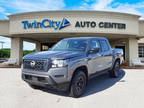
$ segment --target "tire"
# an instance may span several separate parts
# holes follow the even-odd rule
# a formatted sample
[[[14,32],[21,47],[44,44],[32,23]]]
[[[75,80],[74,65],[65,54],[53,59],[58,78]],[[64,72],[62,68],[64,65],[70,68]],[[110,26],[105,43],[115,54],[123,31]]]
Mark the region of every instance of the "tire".
[[[113,67],[111,71],[109,71],[109,73],[110,77],[115,78],[117,78],[119,75],[120,65],[120,61],[118,60],[116,60]]]
[[[84,93],[86,86],[87,81],[86,76],[84,72],[80,70],[81,71],[77,71],[74,75],[71,82],[70,87],[70,95],[71,97],[75,97],[76,98],[80,96]]]

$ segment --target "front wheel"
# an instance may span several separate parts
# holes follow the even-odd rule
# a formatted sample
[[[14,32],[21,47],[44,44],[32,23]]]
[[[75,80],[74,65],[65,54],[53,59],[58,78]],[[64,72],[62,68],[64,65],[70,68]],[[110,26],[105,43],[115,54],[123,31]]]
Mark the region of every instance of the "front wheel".
[[[115,61],[114,65],[111,71],[109,72],[110,76],[110,77],[117,78],[119,75],[120,67],[120,63],[118,59],[117,61]]]
[[[87,79],[86,81],[86,76],[84,72],[82,71],[77,71],[74,76],[71,83],[70,90],[70,96],[75,97],[76,98],[80,96],[84,93],[86,87],[86,83]]]

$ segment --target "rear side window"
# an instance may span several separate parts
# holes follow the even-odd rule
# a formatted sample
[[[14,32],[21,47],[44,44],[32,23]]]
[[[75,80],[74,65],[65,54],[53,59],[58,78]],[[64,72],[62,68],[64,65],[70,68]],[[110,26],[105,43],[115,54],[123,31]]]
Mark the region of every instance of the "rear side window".
[[[100,44],[101,44],[102,51],[106,51],[109,50],[108,44],[107,44],[106,40],[100,40]]]

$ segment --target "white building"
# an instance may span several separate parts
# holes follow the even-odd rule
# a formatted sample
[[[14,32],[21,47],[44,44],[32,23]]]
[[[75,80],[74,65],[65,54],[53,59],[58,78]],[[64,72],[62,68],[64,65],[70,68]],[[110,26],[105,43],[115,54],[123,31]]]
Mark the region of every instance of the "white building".
[[[124,51],[124,55],[125,59],[130,66],[131,64],[131,60],[137,58],[139,58],[143,60],[144,56],[144,41],[139,39],[144,38],[144,22],[143,20],[139,20],[140,16],[131,14],[113,12],[93,11],[43,11],[39,12],[32,12],[9,15],[7,20],[0,20],[0,35],[3,36],[11,38],[11,58],[16,58],[17,60],[17,64],[20,64],[22,60],[23,41],[26,41],[31,42],[36,44],[36,51],[41,51],[46,50],[58,41],[64,38],[73,37],[85,37],[83,36],[89,37],[87,36],[96,37],[104,37],[108,38],[113,48],[122,48]]]

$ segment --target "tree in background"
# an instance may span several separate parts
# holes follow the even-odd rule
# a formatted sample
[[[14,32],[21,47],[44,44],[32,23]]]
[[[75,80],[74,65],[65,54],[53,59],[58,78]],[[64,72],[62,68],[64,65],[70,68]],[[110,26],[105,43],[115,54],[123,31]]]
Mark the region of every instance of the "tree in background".
[[[10,56],[10,49],[0,49],[0,58],[9,58]]]
[[[10,49],[0,49],[0,58],[10,58]],[[27,55],[27,54],[35,52],[35,50],[24,50],[23,52],[23,56]]]
[[[24,56],[31,53],[35,52],[35,50],[24,50],[23,52],[23,56]]]

